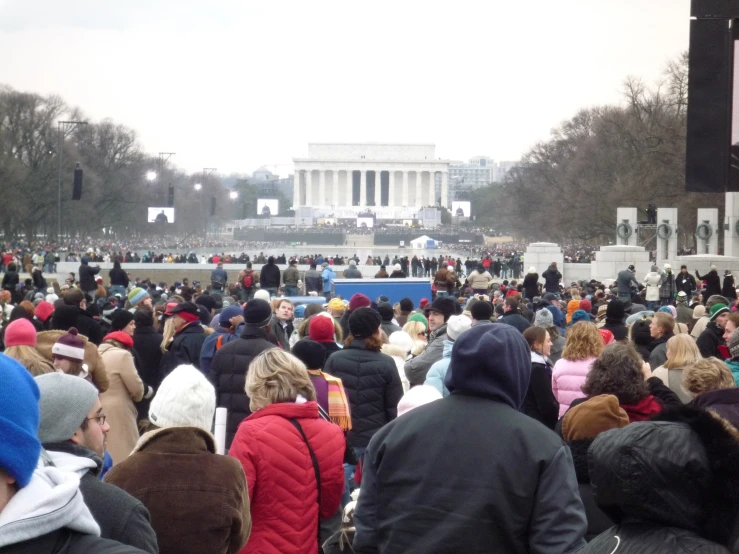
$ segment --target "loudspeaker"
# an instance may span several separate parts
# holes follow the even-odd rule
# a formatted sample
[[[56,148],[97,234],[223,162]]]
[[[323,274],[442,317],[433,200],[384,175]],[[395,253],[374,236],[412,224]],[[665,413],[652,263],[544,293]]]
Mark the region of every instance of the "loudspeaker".
[[[169,184],[168,191],[168,201],[167,206],[170,207],[174,207],[174,186],[171,184]]]
[[[216,208],[216,200],[215,196],[213,196],[211,197],[210,216],[215,216]]]
[[[78,162],[74,171],[73,193],[72,198],[74,200],[80,200],[82,195],[83,177],[83,170],[79,167],[80,165]]]

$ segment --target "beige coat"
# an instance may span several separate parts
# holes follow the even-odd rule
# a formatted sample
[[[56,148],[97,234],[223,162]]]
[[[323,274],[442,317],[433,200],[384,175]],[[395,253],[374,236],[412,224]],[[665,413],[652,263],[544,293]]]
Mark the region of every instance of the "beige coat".
[[[131,352],[116,343],[105,342],[99,346],[98,350],[103,360],[109,381],[109,387],[106,392],[100,394],[100,399],[111,430],[107,433],[107,449],[113,460],[114,465],[126,459],[132,452],[139,438],[137,423],[137,410],[134,404],[142,399],[145,392],[145,387],[137,372]]]

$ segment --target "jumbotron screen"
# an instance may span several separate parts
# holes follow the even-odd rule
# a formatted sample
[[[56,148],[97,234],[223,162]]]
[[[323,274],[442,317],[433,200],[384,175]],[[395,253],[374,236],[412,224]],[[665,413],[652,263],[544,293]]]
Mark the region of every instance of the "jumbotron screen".
[[[360,228],[372,228],[374,225],[374,218],[370,217],[358,217],[357,220],[357,227]]]
[[[257,215],[270,216],[276,216],[279,211],[279,200],[275,199],[257,199]]]
[[[147,220],[150,223],[175,223],[175,209],[171,207],[148,207],[148,211]]]
[[[471,214],[471,203],[468,201],[453,201],[452,204],[451,213],[452,217],[469,217]]]

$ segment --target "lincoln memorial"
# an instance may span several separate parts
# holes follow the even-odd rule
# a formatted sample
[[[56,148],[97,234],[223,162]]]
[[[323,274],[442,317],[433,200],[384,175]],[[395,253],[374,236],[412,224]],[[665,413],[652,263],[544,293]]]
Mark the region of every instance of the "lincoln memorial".
[[[294,158],[294,207],[312,207],[315,216],[352,217],[370,208],[381,219],[403,218],[423,207],[442,206],[448,207],[448,161],[436,158],[435,145],[427,144],[339,144],[315,143],[308,145],[308,158]]]

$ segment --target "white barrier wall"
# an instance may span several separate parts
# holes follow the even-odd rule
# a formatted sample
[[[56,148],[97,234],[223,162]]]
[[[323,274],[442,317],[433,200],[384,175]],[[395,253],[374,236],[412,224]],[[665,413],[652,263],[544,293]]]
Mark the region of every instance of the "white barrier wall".
[[[739,221],[739,193],[733,192],[726,193],[725,206],[724,250],[724,254],[729,257],[735,256],[739,257],[739,232],[737,232],[737,224]]]
[[[629,265],[634,265],[636,269],[636,275],[639,280],[650,271],[651,265],[649,258],[649,253],[642,246],[603,246],[595,254],[595,261],[590,264],[591,272],[591,279],[602,281],[606,279],[615,279],[618,273],[623,270],[628,268]]]
[[[702,255],[718,255],[718,237],[720,231],[718,221],[718,209],[714,208],[702,208],[697,210],[697,221],[696,236],[697,254]],[[705,232],[704,224],[710,228],[710,236],[707,241],[701,238],[700,233]]]
[[[556,262],[560,272],[563,272],[564,262],[564,256],[560,247],[554,243],[539,242],[529,244],[524,255],[524,263],[523,272],[526,273],[530,267],[534,267],[539,275],[541,276],[546,269],[550,266],[552,262]],[[540,278],[540,282],[544,282],[543,278]]]

